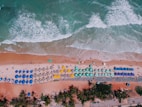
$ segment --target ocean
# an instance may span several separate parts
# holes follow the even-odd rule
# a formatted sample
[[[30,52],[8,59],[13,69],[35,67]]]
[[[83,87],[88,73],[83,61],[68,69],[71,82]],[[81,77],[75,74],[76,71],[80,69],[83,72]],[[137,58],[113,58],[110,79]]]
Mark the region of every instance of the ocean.
[[[69,55],[79,56],[85,51],[95,51],[108,53],[115,54],[128,52],[129,53],[142,53],[142,0],[0,0],[0,52],[8,52],[23,53],[43,55],[48,55],[52,54],[57,55],[62,55],[71,56]]]

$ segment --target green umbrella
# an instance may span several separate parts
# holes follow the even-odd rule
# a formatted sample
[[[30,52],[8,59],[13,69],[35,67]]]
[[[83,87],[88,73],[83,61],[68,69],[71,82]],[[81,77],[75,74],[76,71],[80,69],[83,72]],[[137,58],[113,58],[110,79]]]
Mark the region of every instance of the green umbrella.
[[[48,59],[48,62],[51,63],[53,62],[52,59]]]

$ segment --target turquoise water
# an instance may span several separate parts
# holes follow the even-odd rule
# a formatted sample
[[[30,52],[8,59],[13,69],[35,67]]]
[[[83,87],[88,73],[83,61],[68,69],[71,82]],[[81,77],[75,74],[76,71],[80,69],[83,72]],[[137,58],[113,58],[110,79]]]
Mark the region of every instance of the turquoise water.
[[[0,0],[0,52],[8,51],[25,53],[40,54],[50,54],[54,51],[57,54],[66,49],[72,47],[72,48],[90,50],[95,50],[99,51],[115,53],[130,52],[142,53],[142,0]],[[65,51],[64,53],[69,54]]]

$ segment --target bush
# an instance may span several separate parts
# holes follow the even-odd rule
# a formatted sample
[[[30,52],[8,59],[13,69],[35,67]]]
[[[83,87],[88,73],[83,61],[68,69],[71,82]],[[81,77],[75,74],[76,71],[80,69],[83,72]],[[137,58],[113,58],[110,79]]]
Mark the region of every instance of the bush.
[[[137,86],[135,89],[137,93],[141,96],[142,96],[142,86]]]

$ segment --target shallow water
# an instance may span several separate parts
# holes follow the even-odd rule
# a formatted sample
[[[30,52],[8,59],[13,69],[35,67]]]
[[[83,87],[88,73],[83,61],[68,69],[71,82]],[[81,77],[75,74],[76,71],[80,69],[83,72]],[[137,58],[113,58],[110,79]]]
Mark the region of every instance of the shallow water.
[[[0,52],[9,51],[21,53],[42,54],[64,54],[68,56],[74,53],[69,51],[70,47],[78,49],[92,50],[111,53],[115,53],[114,54],[126,52],[142,53],[142,0],[108,0],[110,1],[99,0],[53,0],[55,1],[47,0],[1,0],[0,3]],[[82,54],[80,51],[76,52],[75,50],[75,55]]]

